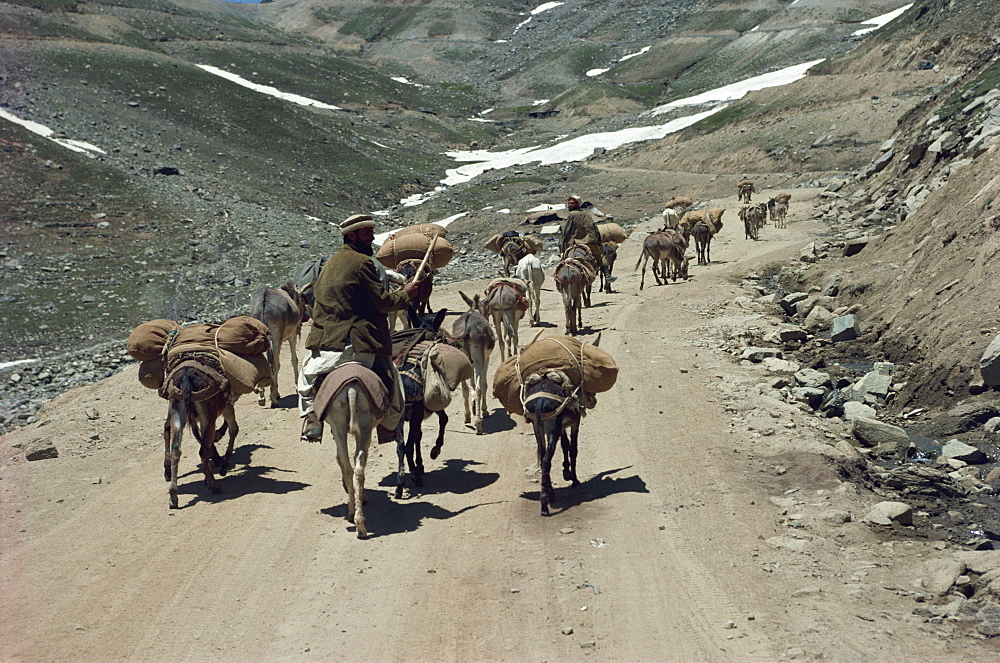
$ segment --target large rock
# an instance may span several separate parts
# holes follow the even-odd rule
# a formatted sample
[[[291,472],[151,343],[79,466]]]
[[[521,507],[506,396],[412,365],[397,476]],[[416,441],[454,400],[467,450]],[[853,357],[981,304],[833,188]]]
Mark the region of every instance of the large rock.
[[[844,418],[851,422],[854,418],[862,417],[872,419],[876,417],[876,410],[870,406],[864,403],[856,401],[847,401],[842,405]]]
[[[743,350],[740,360],[748,360],[754,363],[759,363],[768,357],[783,358],[783,352],[779,349],[775,348],[753,347],[748,347]]]
[[[985,350],[980,360],[980,368],[985,385],[991,387],[1000,386],[1000,335],[997,335]]]
[[[900,446],[909,444],[909,438],[905,430],[896,426],[865,417],[855,417],[852,422],[851,431],[853,436],[863,445],[869,447],[878,447],[889,444]]]
[[[807,330],[814,331],[829,328],[834,316],[832,312],[820,305],[815,305],[805,318],[803,325]]]
[[[822,403],[824,397],[827,392],[823,389],[819,388],[805,387],[795,387],[791,389],[792,396],[798,401],[806,403],[813,409],[818,409]]]
[[[995,403],[985,398],[976,398],[965,401],[954,407],[945,413],[916,428],[916,432],[923,436],[932,438],[958,434],[970,431],[978,427],[994,417],[1000,415],[1000,407]]]
[[[895,523],[903,525],[912,525],[912,521],[913,511],[911,506],[901,502],[885,501],[875,505],[863,519],[866,522],[882,525],[891,525]]]
[[[853,314],[835,317],[832,321],[831,326],[831,339],[835,342],[849,341],[857,338],[860,334],[860,329],[857,317]]]
[[[954,585],[956,581],[966,570],[966,565],[957,559],[949,558],[931,559],[924,564],[924,573],[920,583],[926,591],[936,596],[944,596]]]
[[[871,239],[869,236],[865,236],[847,240],[844,247],[843,252],[843,257],[849,257],[857,254],[867,247]]]
[[[761,361],[761,365],[769,372],[776,373],[794,373],[800,369],[800,364],[794,361],[773,357],[766,357]]]
[[[832,381],[829,374],[809,368],[805,368],[795,372],[793,377],[798,385],[804,387],[808,387],[819,388],[832,386]]]
[[[796,292],[788,294],[780,300],[779,304],[787,315],[794,315],[797,313],[796,304],[801,301],[809,297],[809,293],[805,292]]]
[[[984,452],[975,447],[962,442],[958,440],[951,440],[942,447],[940,458],[943,460],[954,459],[962,461],[969,464],[982,464],[988,462],[988,457]]]
[[[25,458],[29,461],[33,461],[58,458],[58,450],[52,443],[43,441],[38,441],[29,445],[25,452]]]
[[[868,373],[854,384],[844,390],[849,399],[864,402],[869,394],[882,399],[886,398],[892,383],[892,377],[878,372],[873,371]]]

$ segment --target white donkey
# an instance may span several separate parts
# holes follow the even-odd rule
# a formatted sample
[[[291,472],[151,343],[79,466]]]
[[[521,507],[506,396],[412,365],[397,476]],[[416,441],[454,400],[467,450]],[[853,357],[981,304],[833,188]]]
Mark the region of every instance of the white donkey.
[[[278,383],[280,366],[279,361],[282,342],[287,341],[291,353],[293,374],[297,383],[299,362],[297,358],[296,347],[306,305],[303,297],[293,283],[289,282],[280,288],[270,288],[255,293],[251,300],[250,315],[264,323],[270,331],[270,346],[268,357],[272,372],[270,391],[270,399],[273,407],[280,398]],[[264,387],[257,387],[259,405],[265,405]]]
[[[537,326],[540,321],[540,295],[545,276],[539,259],[535,254],[529,253],[519,260],[514,275],[528,284],[528,291],[531,326]]]

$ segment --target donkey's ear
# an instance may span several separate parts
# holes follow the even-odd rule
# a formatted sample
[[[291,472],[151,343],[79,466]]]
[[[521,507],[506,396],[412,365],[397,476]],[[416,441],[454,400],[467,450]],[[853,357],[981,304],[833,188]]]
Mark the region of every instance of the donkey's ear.
[[[471,299],[463,292],[459,291],[460,295],[467,305],[471,308],[475,308],[475,302]],[[478,294],[477,297],[478,299]]]
[[[433,330],[435,331],[439,330],[441,325],[445,318],[447,314],[447,308],[442,308],[435,316],[433,324]]]

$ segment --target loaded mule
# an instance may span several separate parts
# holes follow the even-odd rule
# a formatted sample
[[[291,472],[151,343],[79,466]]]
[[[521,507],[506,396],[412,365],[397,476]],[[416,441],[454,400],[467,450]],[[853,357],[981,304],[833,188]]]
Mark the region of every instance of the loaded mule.
[[[234,394],[218,358],[208,353],[178,353],[168,360],[165,379],[159,390],[160,395],[168,401],[168,410],[163,433],[165,446],[164,479],[170,482],[169,495],[169,508],[178,509],[178,467],[181,454],[181,440],[186,425],[200,444],[201,467],[207,485],[213,493],[221,492],[221,485],[214,475],[211,465],[214,461],[221,476],[225,476],[231,466],[234,444],[239,428],[236,422],[233,405],[238,396]],[[229,428],[228,446],[225,455],[220,457],[215,444]],[[225,421],[218,430],[214,425],[221,415]]]
[[[763,224],[767,214],[765,202],[757,204],[740,207],[739,215],[744,224],[746,239],[751,239],[755,241],[759,240],[759,231]]]
[[[738,202],[748,204],[750,203],[752,194],[756,192],[753,181],[752,181],[745,178],[737,183],[738,195]]]
[[[519,264],[522,258],[532,253],[531,248],[525,238],[521,236],[515,231],[509,231],[501,238],[500,253],[503,263],[503,273],[504,277],[510,277],[512,268]]]
[[[561,442],[563,457],[563,478],[574,487],[581,485],[576,472],[579,429],[583,409],[580,390],[562,370],[549,370],[527,376],[524,381],[524,413],[527,420],[531,421],[536,442],[538,460],[541,470],[540,499],[542,516],[550,516],[550,506],[555,498],[550,474],[557,441]]]
[[[766,204],[770,219],[773,223],[775,228],[782,229],[786,227],[786,220],[788,204],[786,199],[770,198]]]
[[[397,428],[397,451],[398,463],[395,496],[401,499],[405,480],[405,466],[409,468],[415,486],[422,487],[425,474],[420,443],[422,438],[421,423],[435,411],[438,417],[439,431],[434,445],[430,451],[431,460],[438,458],[443,444],[448,417],[444,409],[450,404],[452,391],[474,377],[474,367],[469,358],[457,347],[445,343],[447,337],[439,331],[447,309],[419,316],[410,308],[411,330],[394,335],[394,360],[398,367],[402,383],[405,405],[404,413]],[[468,388],[463,390],[468,413]],[[404,439],[402,428],[407,423],[409,427]]]
[[[457,347],[463,351],[473,365],[472,390],[472,414],[475,418],[474,425],[477,434],[483,434],[482,423],[487,413],[487,375],[490,358],[496,343],[496,336],[486,317],[487,313],[486,307],[477,293],[471,300],[464,292],[459,293],[470,309],[458,317],[452,325],[451,340]],[[468,388],[467,382],[462,382],[466,406],[465,423],[470,423]]]
[[[602,243],[603,265],[600,271],[600,285],[599,290],[608,293],[612,293],[611,283],[614,279],[612,272],[617,256],[618,243],[614,241],[606,241]]]
[[[530,304],[527,295],[528,286],[525,282],[515,278],[499,278],[491,282],[487,287],[483,298],[483,302],[494,325],[497,339],[499,343],[502,360],[519,352],[518,326],[520,321]]]
[[[597,279],[597,275],[603,268],[603,257],[600,253],[599,245],[594,245],[593,250],[590,245],[577,242],[572,242],[564,251],[562,257],[562,261],[571,260],[576,260],[586,263],[589,280],[586,284],[583,293],[583,305],[589,308],[591,304],[592,284]]]
[[[271,367],[270,399],[272,408],[280,398],[278,384],[281,344],[287,340],[291,355],[294,380],[298,382],[298,362],[296,349],[300,330],[306,311],[306,301],[291,281],[279,288],[269,288],[256,293],[251,297],[250,316],[264,323],[270,332],[270,347],[268,351],[268,361]],[[264,387],[257,387],[258,405],[265,405]]]
[[[565,314],[565,330],[568,335],[576,334],[583,327],[582,316],[582,310],[588,299],[588,292],[596,276],[592,261],[578,254],[574,256],[565,258],[556,266],[553,277],[563,302]],[[582,247],[589,253],[589,249]]]
[[[437,271],[425,266],[422,276],[418,283],[418,289],[416,295],[410,300],[410,304],[416,311],[418,315],[422,315],[430,311],[429,298],[433,290],[433,278]],[[414,259],[407,259],[399,262],[395,270],[386,268],[386,273],[390,283],[395,287],[399,287],[406,283],[415,279],[422,260]],[[401,329],[408,329],[411,325],[406,309],[402,309],[389,314],[390,331],[394,331],[398,320],[402,323]]]

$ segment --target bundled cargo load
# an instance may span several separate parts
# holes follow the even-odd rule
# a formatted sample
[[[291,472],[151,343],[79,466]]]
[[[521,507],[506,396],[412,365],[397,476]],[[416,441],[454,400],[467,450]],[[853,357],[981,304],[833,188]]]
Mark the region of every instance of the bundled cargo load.
[[[741,188],[745,186],[751,186],[751,188],[754,184],[754,181],[749,179],[744,178],[737,183],[737,187]]]
[[[390,269],[396,269],[400,262],[413,259],[422,261],[433,241],[434,245],[429,258],[429,263],[433,269],[440,269],[447,265],[454,255],[454,250],[451,244],[443,237],[428,236],[420,232],[413,232],[408,234],[390,236],[379,249],[375,256],[378,261]]]
[[[181,326],[176,322],[164,319],[156,319],[138,325],[129,335],[127,341],[127,350],[134,359],[143,362],[159,359],[164,346],[170,337],[172,332],[176,333],[181,330]]]
[[[614,242],[619,244],[625,241],[628,236],[622,227],[616,223],[603,223],[597,225],[601,242]]]
[[[538,254],[543,250],[543,240],[536,235],[521,235],[512,230],[505,233],[494,234],[484,245],[484,248],[494,253],[500,254],[503,246],[508,239],[513,239],[519,242],[523,245],[523,252]]]
[[[665,204],[665,208],[687,207],[691,206],[694,202],[692,198],[685,196],[676,196],[669,201]]]
[[[587,392],[598,393],[610,390],[617,380],[618,368],[613,359],[607,352],[593,345],[585,344],[570,336],[562,335],[552,335],[535,341],[526,347],[521,354],[508,359],[499,366],[494,377],[493,394],[511,414],[523,415],[524,411],[521,399],[521,381],[532,374],[552,370],[559,370],[565,373],[575,385]]]
[[[788,193],[780,193],[775,195],[773,199],[777,202],[782,202],[787,205],[789,202],[792,194]]]
[[[129,354],[140,361],[139,380],[142,385],[154,389],[159,389],[172,368],[187,356],[199,354],[210,355],[218,359],[235,395],[250,393],[256,387],[269,386],[272,375],[266,353],[270,350],[269,329],[260,321],[247,315],[229,319],[220,325],[198,324],[183,328],[175,322],[167,320],[154,320],[137,326],[129,336],[127,343]]]
[[[423,224],[416,224],[404,227],[394,232],[391,236],[396,237],[412,234],[422,234],[429,238],[434,236],[443,237],[447,236],[447,231],[446,227],[433,223],[425,223]]]

